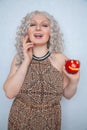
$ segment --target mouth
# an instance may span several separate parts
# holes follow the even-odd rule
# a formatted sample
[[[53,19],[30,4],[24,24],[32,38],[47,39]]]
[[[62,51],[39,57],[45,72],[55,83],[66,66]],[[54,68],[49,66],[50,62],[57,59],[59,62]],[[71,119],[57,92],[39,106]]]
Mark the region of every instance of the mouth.
[[[69,65],[69,69],[73,70],[77,70],[76,71],[80,69],[78,68],[74,68],[70,66]]]
[[[39,39],[43,37],[43,34],[39,33],[35,33],[34,36],[35,38]]]

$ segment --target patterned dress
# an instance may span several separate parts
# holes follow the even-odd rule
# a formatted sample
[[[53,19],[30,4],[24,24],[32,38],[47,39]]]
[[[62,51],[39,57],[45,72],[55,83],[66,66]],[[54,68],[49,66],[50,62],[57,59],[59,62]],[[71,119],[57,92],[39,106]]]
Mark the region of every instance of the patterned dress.
[[[61,108],[60,101],[62,96],[63,90],[63,77],[62,73],[52,66],[48,57],[44,60],[40,61],[32,60],[30,65],[29,66],[24,82],[19,93],[15,99],[14,100],[10,111],[8,125],[8,130],[61,130]]]

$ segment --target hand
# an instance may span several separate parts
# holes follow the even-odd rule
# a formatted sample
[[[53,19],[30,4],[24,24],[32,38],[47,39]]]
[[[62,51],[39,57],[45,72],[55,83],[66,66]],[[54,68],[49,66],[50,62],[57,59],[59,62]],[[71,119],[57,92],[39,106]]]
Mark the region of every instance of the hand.
[[[24,36],[22,40],[23,46],[23,48],[24,60],[28,62],[29,64],[32,59],[33,49],[34,44],[32,42],[28,42],[29,36],[27,35],[25,36]]]
[[[78,83],[80,76],[80,71],[76,72],[78,73],[72,74],[67,72],[65,68],[65,66],[64,64],[63,71],[64,73],[71,83]]]

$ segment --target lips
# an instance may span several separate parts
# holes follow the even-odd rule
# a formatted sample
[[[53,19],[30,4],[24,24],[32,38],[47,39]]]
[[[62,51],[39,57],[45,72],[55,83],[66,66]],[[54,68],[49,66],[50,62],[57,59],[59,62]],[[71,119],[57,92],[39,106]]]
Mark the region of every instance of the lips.
[[[34,36],[36,38],[42,38],[43,36],[43,34],[39,33],[35,33]]]
[[[78,72],[80,68],[80,61],[79,60],[75,60],[71,59],[72,60],[67,60],[65,64],[66,71],[69,73],[70,73],[74,74]]]

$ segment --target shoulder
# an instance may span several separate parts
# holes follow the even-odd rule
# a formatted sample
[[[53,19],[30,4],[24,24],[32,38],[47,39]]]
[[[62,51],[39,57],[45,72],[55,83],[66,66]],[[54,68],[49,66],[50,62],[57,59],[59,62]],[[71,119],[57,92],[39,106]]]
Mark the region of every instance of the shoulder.
[[[17,64],[16,66],[18,56],[16,53],[15,56],[13,58],[11,66],[11,71],[19,69],[18,68]]]
[[[67,56],[62,53],[53,53],[52,56],[53,61],[52,59],[53,62],[55,67],[58,68],[59,71],[62,71],[63,69],[63,67],[65,63],[65,61],[69,59]]]
[[[69,59],[67,56],[62,53],[54,53],[54,55],[53,53],[54,57],[57,62],[61,62],[62,64],[66,62],[65,61]]]
[[[19,55],[15,54],[12,61],[12,65],[16,65],[18,56]]]
[[[17,71],[18,67],[16,64],[17,57],[17,53],[13,58],[11,65],[9,75],[8,73],[8,78],[9,78]]]

